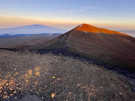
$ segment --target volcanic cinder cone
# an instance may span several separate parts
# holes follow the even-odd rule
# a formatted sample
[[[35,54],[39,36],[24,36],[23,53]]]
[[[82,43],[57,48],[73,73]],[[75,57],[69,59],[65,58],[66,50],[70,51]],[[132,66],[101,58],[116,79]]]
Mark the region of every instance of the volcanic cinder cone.
[[[80,56],[95,60],[99,62],[105,64],[103,63],[108,64],[113,66],[117,66],[133,69],[135,69],[135,39],[132,37],[126,34],[115,31],[107,30],[109,29],[98,28],[94,26],[86,24],[82,24],[68,32],[50,41],[43,47],[40,44],[40,51],[42,51],[45,49],[54,50],[54,51],[70,53],[77,54]]]

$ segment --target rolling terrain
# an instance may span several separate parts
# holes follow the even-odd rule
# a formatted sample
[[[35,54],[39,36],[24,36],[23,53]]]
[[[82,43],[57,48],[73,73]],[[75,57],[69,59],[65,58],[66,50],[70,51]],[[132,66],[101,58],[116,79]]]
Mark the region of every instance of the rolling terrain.
[[[35,41],[31,41],[21,44],[15,46],[10,49],[17,50],[21,51],[24,50],[37,51],[35,52],[45,53],[49,51],[51,51],[55,53],[62,53],[66,55],[73,55],[88,59],[95,62],[96,64],[105,65],[109,65],[109,66],[117,68],[118,67],[122,67],[123,69],[134,70],[135,70],[135,45],[135,38],[128,35],[127,34],[102,28],[98,28],[94,26],[86,24],[82,24],[71,30],[62,35],[57,36],[53,38],[45,40],[44,38],[39,38]]]
[[[62,35],[55,34],[53,35],[46,35],[42,34],[38,35],[4,38],[0,38],[0,101],[135,101],[135,77],[134,73],[135,59],[135,39],[132,37],[126,34],[101,28],[86,24],[82,24],[71,30]],[[133,71],[133,73],[127,72],[128,73],[123,75],[119,72],[116,72],[107,68],[105,66],[110,67],[124,69]],[[24,51],[28,49],[30,51]]]
[[[39,44],[44,42],[45,43],[50,40],[60,35],[61,34],[33,34],[35,35],[31,34],[29,35],[17,35],[2,37],[0,37],[0,49],[14,49],[15,47],[24,46],[25,44],[25,48],[27,45],[27,47],[34,46],[38,44],[39,46]]]

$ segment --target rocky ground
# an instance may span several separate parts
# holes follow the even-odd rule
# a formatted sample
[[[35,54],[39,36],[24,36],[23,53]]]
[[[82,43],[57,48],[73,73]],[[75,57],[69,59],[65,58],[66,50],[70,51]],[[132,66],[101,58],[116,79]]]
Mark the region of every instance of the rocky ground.
[[[0,54],[0,101],[135,101],[135,97],[134,86],[127,77],[124,76],[115,72],[93,64],[91,64],[86,61],[81,60],[70,57],[66,57],[62,55],[55,55],[50,53],[41,55],[39,54],[26,52],[26,53],[3,51],[1,49]]]

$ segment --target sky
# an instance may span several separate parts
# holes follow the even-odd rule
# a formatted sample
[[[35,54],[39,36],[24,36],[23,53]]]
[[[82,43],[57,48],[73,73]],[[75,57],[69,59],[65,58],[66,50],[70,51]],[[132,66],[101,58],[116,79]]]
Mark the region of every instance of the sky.
[[[135,30],[135,0],[0,0],[0,28],[10,27],[13,26],[17,26],[33,24],[40,24],[49,25],[66,29],[79,24],[85,23],[99,26],[117,29],[122,30]]]

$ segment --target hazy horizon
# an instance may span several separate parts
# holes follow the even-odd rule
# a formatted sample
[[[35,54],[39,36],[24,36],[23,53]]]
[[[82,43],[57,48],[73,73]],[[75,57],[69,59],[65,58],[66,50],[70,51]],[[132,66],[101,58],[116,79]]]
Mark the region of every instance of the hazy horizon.
[[[135,26],[135,14],[133,13],[135,10],[135,6],[134,8],[135,1],[133,0],[122,0],[102,0],[102,2],[98,0],[91,1],[87,0],[83,1],[73,0],[53,0],[53,4],[51,0],[40,0],[36,1],[30,0],[5,0],[0,2],[0,28],[4,28],[21,26],[26,25],[39,24],[51,26],[59,28],[66,30],[83,23],[91,24],[100,27],[107,28],[119,31],[123,31],[128,32],[126,31],[133,32],[134,34]]]
[[[79,25],[70,26],[69,24],[68,28],[63,29],[52,25],[53,26],[49,25],[37,24],[31,24],[29,25],[21,25],[8,27],[2,28],[0,28],[0,35],[7,34],[13,35],[20,34],[34,34],[47,33],[51,33],[49,34],[54,33],[61,33],[61,34],[66,32],[78,26]],[[135,30],[128,30],[116,28],[107,27],[103,26],[98,26],[96,27],[106,28],[110,30],[113,30],[118,31],[124,33],[125,33],[134,37],[135,37]]]

